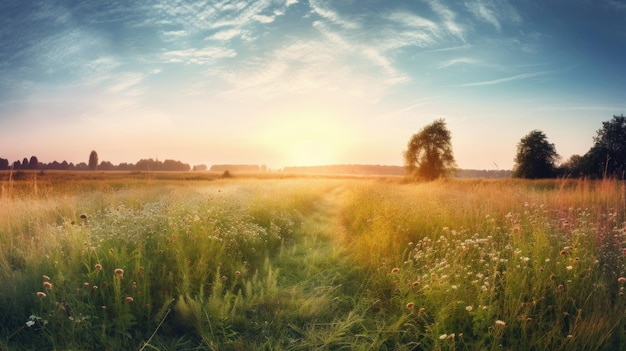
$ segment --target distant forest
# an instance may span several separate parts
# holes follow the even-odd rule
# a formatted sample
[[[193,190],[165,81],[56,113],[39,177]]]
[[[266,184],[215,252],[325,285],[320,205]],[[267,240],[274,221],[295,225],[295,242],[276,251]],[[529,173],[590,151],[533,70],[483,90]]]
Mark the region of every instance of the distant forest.
[[[92,167],[87,163],[83,162],[76,164],[65,161],[61,162],[55,161],[48,163],[39,162],[36,156],[32,156],[31,159],[25,158],[21,161],[18,160],[11,163],[6,159],[0,157],[0,170],[76,170],[80,171],[83,170],[120,171],[189,171],[192,169],[189,164],[174,160],[167,160],[162,161],[151,159],[142,159],[135,163],[122,163],[115,165],[108,161],[101,161],[96,167]],[[201,165],[199,166],[194,166],[194,170],[206,170],[206,166]]]
[[[205,165],[197,165],[191,166],[180,161],[166,159],[162,161],[151,159],[142,159],[135,163],[122,163],[115,165],[108,161],[103,161],[97,164],[95,170],[105,171],[202,171],[240,173],[249,173],[268,172],[269,170],[266,165],[239,164],[219,164],[213,165],[209,168]],[[404,176],[406,172],[404,167],[400,166],[353,164],[340,164],[340,165],[285,167],[281,172],[287,174],[339,175],[391,176]],[[12,162],[0,157],[0,170],[12,170],[16,171],[23,170],[60,170],[83,171],[94,170],[88,163],[83,162],[76,164],[65,161],[61,162],[55,161],[48,163],[39,162],[36,156]],[[459,178],[511,178],[511,170],[479,170],[459,169],[455,176]]]
[[[399,166],[377,165],[350,164],[344,165],[313,166],[299,167],[286,167],[283,172],[293,174],[330,174],[343,175],[398,176],[406,176],[406,171],[405,167]],[[454,177],[463,178],[511,178],[511,170],[486,170],[458,169]]]

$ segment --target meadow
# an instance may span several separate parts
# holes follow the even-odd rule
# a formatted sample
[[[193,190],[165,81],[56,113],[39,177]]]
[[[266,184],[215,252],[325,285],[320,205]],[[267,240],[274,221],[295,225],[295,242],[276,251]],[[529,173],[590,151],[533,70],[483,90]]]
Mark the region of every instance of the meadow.
[[[0,350],[592,350],[626,350],[624,316],[626,305],[626,183],[615,180],[443,180],[425,183],[405,183],[400,178],[236,177],[229,179],[191,174],[28,173],[0,182]]]

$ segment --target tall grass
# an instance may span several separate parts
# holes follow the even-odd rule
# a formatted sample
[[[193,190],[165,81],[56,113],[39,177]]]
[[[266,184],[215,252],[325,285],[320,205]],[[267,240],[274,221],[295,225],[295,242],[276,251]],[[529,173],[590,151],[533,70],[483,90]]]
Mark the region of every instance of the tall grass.
[[[345,205],[343,220],[349,234],[345,239],[358,261],[377,276],[372,291],[379,299],[380,313],[394,314],[408,313],[412,331],[423,349],[498,349],[503,347],[518,349],[616,349],[622,346],[624,303],[624,247],[626,231],[624,204],[624,183],[616,181],[576,181],[546,182],[472,180],[400,185],[376,183],[354,187]]]
[[[626,208],[624,183],[617,181],[586,181],[452,180],[412,185],[382,180],[328,179],[243,179],[205,180],[111,177],[92,179],[3,181],[0,199],[0,349],[163,350],[305,350],[320,349],[385,350],[493,350],[497,349],[610,350],[624,348]]]

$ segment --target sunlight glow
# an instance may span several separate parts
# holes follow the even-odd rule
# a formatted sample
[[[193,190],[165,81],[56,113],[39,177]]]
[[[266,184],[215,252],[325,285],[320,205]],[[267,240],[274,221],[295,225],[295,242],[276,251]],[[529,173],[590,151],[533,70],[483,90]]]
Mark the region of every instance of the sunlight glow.
[[[339,124],[339,119],[328,117],[321,113],[308,112],[299,114],[295,117],[289,116],[282,116],[274,118],[264,129],[259,132],[259,139],[262,144],[272,149],[274,153],[278,154],[286,166],[303,166],[324,165],[340,163],[347,145],[352,138],[347,129]]]

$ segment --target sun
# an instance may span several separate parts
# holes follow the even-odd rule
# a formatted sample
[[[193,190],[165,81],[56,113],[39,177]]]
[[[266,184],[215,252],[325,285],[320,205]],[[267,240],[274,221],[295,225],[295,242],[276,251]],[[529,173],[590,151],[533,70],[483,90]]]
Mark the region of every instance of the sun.
[[[341,157],[350,138],[350,132],[339,123],[338,119],[331,118],[326,115],[311,112],[297,114],[295,117],[291,115],[272,118],[260,132],[260,142],[279,156],[282,166],[309,166],[328,165],[341,163]]]
[[[305,166],[328,165],[333,164],[337,162],[333,154],[331,142],[322,140],[311,139],[307,140],[295,141],[291,146],[290,165],[299,166]]]

